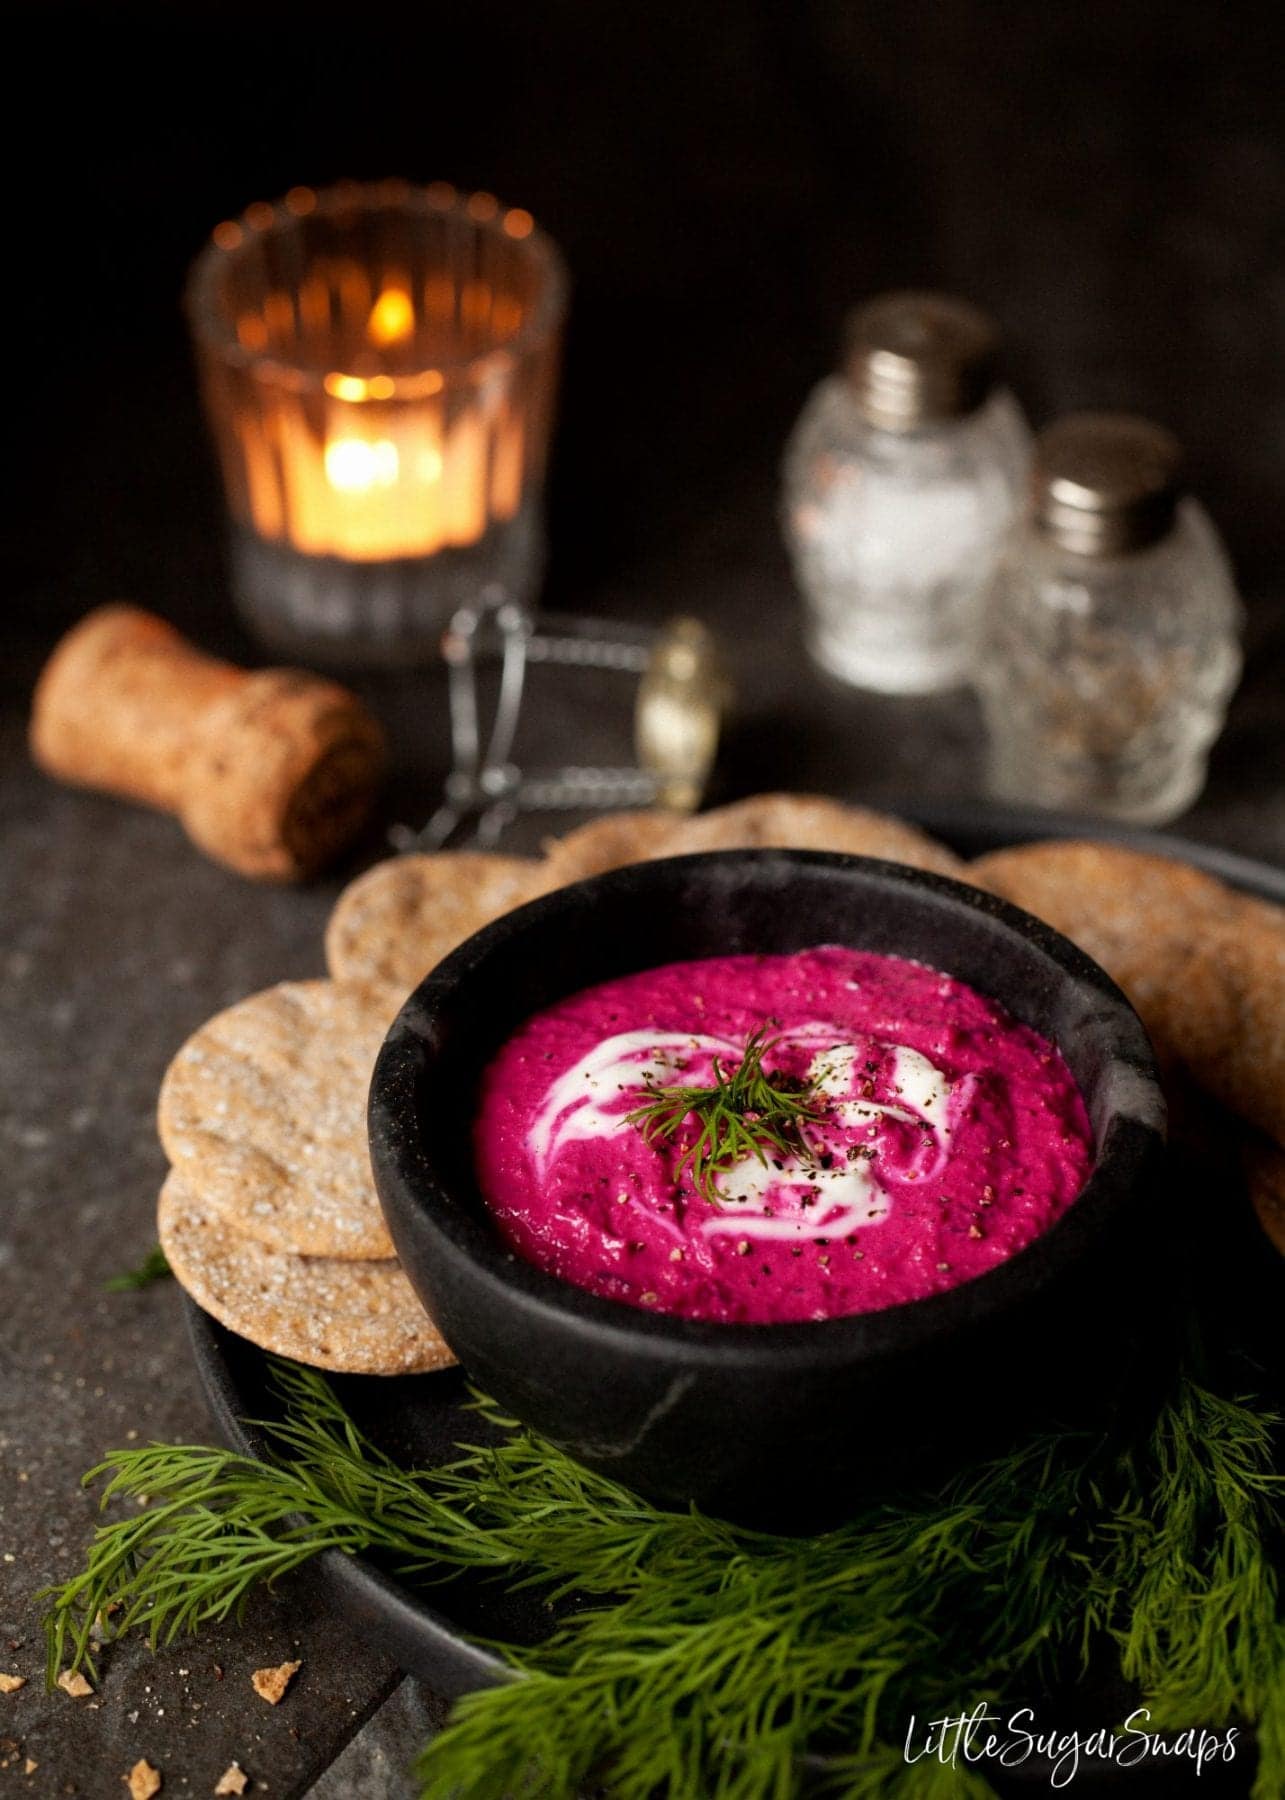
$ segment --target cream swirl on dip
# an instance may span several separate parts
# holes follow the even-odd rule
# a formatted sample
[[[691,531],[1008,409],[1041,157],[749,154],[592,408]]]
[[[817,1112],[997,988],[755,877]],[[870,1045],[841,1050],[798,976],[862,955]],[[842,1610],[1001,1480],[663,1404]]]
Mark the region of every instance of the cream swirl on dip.
[[[718,958],[649,970],[577,994],[528,1021],[504,1046],[484,1077],[476,1134],[481,1189],[507,1239],[525,1258],[577,1285],[639,1306],[719,1321],[785,1321],[873,1310],[952,1287],[993,1267],[1047,1228],[1073,1200],[1091,1167],[1088,1117],[1068,1069],[1052,1046],[967,985],[906,959],[827,946],[790,955]],[[748,1038],[770,1026],[763,1067],[791,1091],[808,1095],[808,1111],[789,1150],[761,1144],[700,1182],[684,1159],[701,1127],[692,1115],[664,1138],[643,1131],[637,1115],[650,1098],[671,1088],[707,1088],[742,1059]]]

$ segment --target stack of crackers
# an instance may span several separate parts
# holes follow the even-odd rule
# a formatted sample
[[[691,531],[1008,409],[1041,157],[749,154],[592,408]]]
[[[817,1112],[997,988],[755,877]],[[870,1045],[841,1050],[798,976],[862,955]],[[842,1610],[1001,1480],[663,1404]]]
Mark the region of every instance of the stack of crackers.
[[[325,934],[328,980],[281,984],[237,1004],[205,1024],[176,1055],[161,1088],[158,1129],[172,1167],[158,1204],[161,1244],[180,1283],[216,1319],[264,1348],[323,1369],[395,1375],[442,1368],[453,1360],[395,1259],[369,1171],[365,1117],[369,1079],[384,1033],[404,998],[442,958],[481,926],[548,890],[632,862],[704,850],[763,847],[818,849],[886,858],[988,887],[1045,919],[1086,948],[1130,995],[1167,1066],[1184,1072],[1258,1128],[1249,1161],[1260,1216],[1285,1244],[1285,915],[1179,863],[1099,843],[1038,843],[996,853],[969,865],[924,833],[894,818],[817,797],[766,794],[692,818],[645,812],[610,814],[550,844],[538,860],[467,852],[404,856],[375,866],[342,892]]]
[[[1050,923],[1091,955],[1128,995],[1152,1039],[1170,1097],[1171,1135],[1193,1136],[1207,1149],[1211,1128],[1218,1149],[1228,1121],[1202,1103],[1210,1099],[1230,1115],[1232,1144],[1243,1165],[1256,1213],[1270,1240],[1285,1255],[1285,911],[1238,892],[1211,875],[1179,862],[1102,842],[1062,841],[1029,844],[992,853],[971,864],[968,877]]]

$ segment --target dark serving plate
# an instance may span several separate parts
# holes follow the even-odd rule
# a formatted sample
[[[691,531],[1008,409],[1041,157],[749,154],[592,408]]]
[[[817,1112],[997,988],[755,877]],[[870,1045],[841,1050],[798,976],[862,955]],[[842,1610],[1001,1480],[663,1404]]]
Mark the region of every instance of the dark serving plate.
[[[336,1608],[356,1630],[374,1630],[403,1666],[445,1699],[508,1678],[504,1664],[474,1641],[479,1637],[534,1642],[548,1629],[548,1615],[537,1600],[470,1577],[452,1576],[431,1599],[408,1589],[367,1559],[326,1551],[316,1565],[333,1593]],[[946,806],[899,809],[968,857],[1008,844],[1043,837],[1109,837],[1141,849],[1178,856],[1257,896],[1285,905],[1285,871],[1187,840],[1016,809]],[[467,1384],[459,1371],[391,1379],[334,1377],[337,1394],[370,1438],[407,1466],[430,1467],[447,1459],[459,1443],[478,1442],[484,1430],[476,1414],[463,1411]],[[244,1421],[271,1417],[276,1410],[263,1352],[217,1324],[189,1301],[188,1322],[198,1373],[216,1423],[228,1444],[253,1457],[264,1454],[264,1434]],[[1075,1784],[1086,1794],[1117,1791],[1123,1778],[1108,1767],[1102,1777],[1085,1770]],[[1164,1787],[1154,1788],[1141,1769],[1129,1785],[1130,1794],[1178,1793],[1176,1768],[1167,1767]],[[1232,1791],[1244,1792],[1248,1779],[1243,1758]],[[1048,1777],[1027,1763],[1021,1785]],[[1207,1770],[1199,1790],[1212,1795],[1211,1774]]]

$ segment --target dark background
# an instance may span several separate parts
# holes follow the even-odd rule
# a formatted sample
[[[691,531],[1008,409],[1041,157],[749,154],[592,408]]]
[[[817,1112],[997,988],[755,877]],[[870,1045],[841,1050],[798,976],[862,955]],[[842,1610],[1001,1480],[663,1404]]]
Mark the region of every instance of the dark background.
[[[1267,6],[1133,3],[767,4],[760,0],[477,3],[444,8],[113,8],[92,17],[58,5],[18,11],[7,203],[14,301],[6,416],[19,463],[5,543],[7,619],[24,683],[57,629],[91,602],[123,594],[168,613],[218,647],[251,656],[228,616],[218,494],[199,418],[179,302],[185,269],[213,223],[296,183],[397,174],[487,188],[530,209],[563,245],[575,280],[561,421],[550,496],[550,600],[564,610],[704,611],[742,643],[742,722],[723,787],[827,783],[879,795],[940,789],[939,740],[973,782],[975,721],[961,707],[898,709],[846,695],[804,673],[775,515],[779,449],[811,383],[831,365],[844,307],[887,284],[938,284],[978,300],[1004,325],[1010,377],[1037,424],[1074,405],[1126,405],[1163,420],[1185,442],[1195,483],[1224,529],[1254,609],[1251,674],[1213,780],[1242,848],[1241,814],[1274,752],[1264,681],[1280,671],[1285,469],[1285,162],[1281,35]],[[767,692],[785,681],[822,691],[823,724]],[[437,773],[442,737],[414,744]]]
[[[1005,328],[1010,376],[1036,423],[1077,405],[1133,406],[1175,428],[1232,552],[1250,607],[1247,669],[1203,797],[1179,830],[1285,862],[1285,60],[1274,8],[1191,0],[948,0],[948,4],[639,0],[406,8],[362,0],[347,7],[10,7],[5,20],[3,223],[6,233],[0,735],[0,1665],[29,1679],[0,1705],[0,1763],[20,1751],[41,1765],[15,1792],[109,1794],[139,1755],[165,1769],[165,1792],[208,1793],[233,1756],[283,1800],[315,1790],[314,1800],[402,1800],[406,1765],[429,1716],[373,1633],[353,1632],[306,1580],[252,1604],[246,1621],[153,1657],[134,1639],[112,1652],[93,1701],[43,1694],[37,1589],[78,1569],[95,1510],[78,1477],[111,1447],[135,1437],[209,1438],[172,1283],[109,1297],[102,1278],[142,1259],[165,1166],[152,1125],[157,1085],[174,1050],[209,1014],[260,986],[321,972],[321,931],[340,877],[301,891],[255,887],[202,860],[169,819],[52,785],[28,766],[23,740],[31,682],[58,633],[90,604],[125,596],[165,613],[211,648],[252,660],[226,593],[220,500],[197,406],[179,301],[186,266],[216,221],[299,183],[396,174],[486,188],[534,213],[564,247],[575,283],[550,509],[552,605],[640,619],[697,610],[723,633],[741,697],[719,778],[723,791],[815,786],[896,803],[976,794],[979,734],[968,698],[896,703],[839,690],[804,660],[775,514],[779,450],[811,384],[830,366],[845,306],[891,283],[939,284],[989,306]],[[426,805],[446,754],[439,677],[371,688],[396,730],[402,778]],[[542,759],[621,754],[625,709],[563,693],[534,720]],[[305,1663],[288,1701],[273,1712],[250,1693],[249,1671],[289,1656]]]

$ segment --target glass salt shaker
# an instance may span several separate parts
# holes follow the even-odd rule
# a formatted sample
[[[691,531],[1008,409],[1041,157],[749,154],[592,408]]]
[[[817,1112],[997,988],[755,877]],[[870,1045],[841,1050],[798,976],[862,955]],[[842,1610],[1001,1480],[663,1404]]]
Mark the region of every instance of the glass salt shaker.
[[[959,685],[971,672],[981,597],[990,581],[1006,530],[1022,501],[1029,463],[1029,432],[1014,397],[997,382],[998,334],[987,316],[963,301],[933,294],[895,293],[873,299],[850,315],[844,367],[813,390],[788,445],[784,465],[784,527],[804,605],[808,646],[819,664],[854,686],[891,693],[926,693]]]
[[[989,787],[997,797],[1146,824],[1169,821],[1192,803],[1204,784],[1208,752],[1221,727],[1243,663],[1238,642],[1243,613],[1223,544],[1203,507],[1181,489],[1181,448],[1167,430],[1125,414],[1080,413],[1052,424],[1037,439],[1029,513],[1014,530],[989,596],[977,682],[989,734]]]

